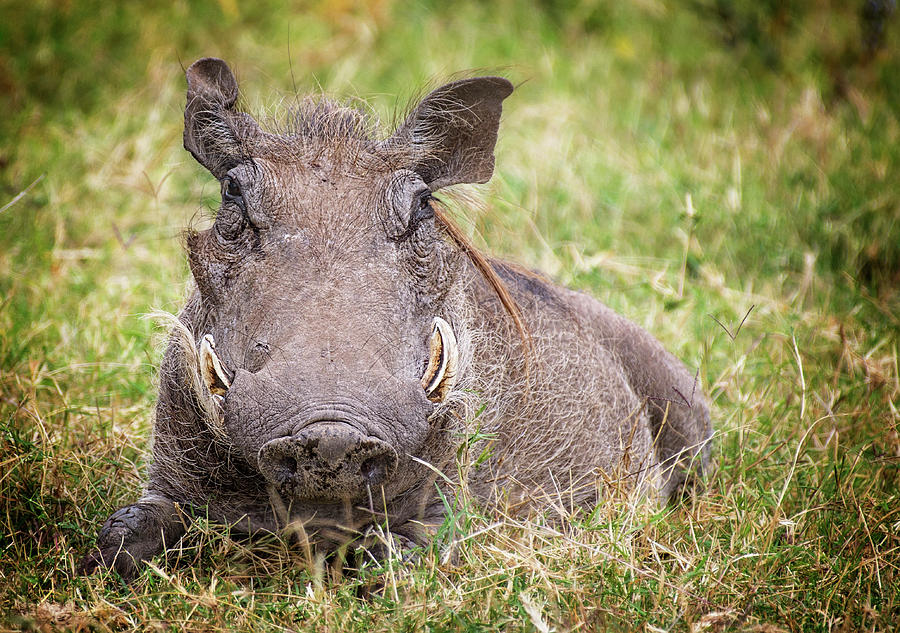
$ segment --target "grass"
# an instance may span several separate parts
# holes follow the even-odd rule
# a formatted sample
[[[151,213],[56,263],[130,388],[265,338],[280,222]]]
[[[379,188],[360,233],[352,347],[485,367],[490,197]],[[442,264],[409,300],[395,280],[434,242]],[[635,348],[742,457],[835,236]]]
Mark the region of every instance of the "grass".
[[[855,7],[796,2],[776,6],[719,2],[541,3],[355,3],[210,2],[158,5],[14,0],[0,8],[0,250],[0,630],[392,630],[892,631],[900,627],[900,413],[900,298],[900,198],[893,181],[900,165],[897,50],[864,51]],[[713,405],[717,464],[702,493],[673,508],[639,511],[622,502],[582,511],[559,526],[496,516],[458,499],[444,538],[412,565],[397,562],[350,577],[276,539],[244,543],[203,522],[193,527],[175,563],[157,560],[131,587],[111,575],[80,578],[73,569],[110,512],[139,494],[146,458],[161,334],[143,315],[155,308],[178,311],[188,277],[179,237],[185,225],[206,223],[217,190],[181,147],[182,64],[214,53],[234,65],[251,109],[263,110],[297,90],[365,97],[387,120],[428,82],[474,67],[504,73],[520,86],[506,104],[493,182],[477,189],[481,208],[460,209],[466,227],[487,250],[545,270],[564,283],[586,290],[651,331],[698,373]],[[887,19],[886,43],[897,41],[898,20]]]

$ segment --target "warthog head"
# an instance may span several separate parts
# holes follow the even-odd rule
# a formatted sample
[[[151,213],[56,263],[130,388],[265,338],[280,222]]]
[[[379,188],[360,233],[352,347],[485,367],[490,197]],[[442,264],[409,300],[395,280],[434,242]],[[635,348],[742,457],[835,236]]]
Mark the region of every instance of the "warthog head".
[[[501,103],[513,90],[509,81],[491,76],[449,83],[428,95],[388,139],[375,139],[362,114],[325,103],[304,103],[281,135],[265,132],[252,117],[234,109],[239,87],[223,61],[209,58],[194,63],[189,70],[184,145],[221,184],[221,204],[211,228],[188,236],[189,263],[200,294],[200,365],[220,434],[284,499],[304,504],[358,502],[380,489],[388,499],[414,486],[421,468],[413,468],[410,455],[429,457],[427,447],[435,413],[452,392],[460,360],[456,337],[458,279],[461,257],[433,205],[433,193],[448,184],[486,182],[492,174]]]

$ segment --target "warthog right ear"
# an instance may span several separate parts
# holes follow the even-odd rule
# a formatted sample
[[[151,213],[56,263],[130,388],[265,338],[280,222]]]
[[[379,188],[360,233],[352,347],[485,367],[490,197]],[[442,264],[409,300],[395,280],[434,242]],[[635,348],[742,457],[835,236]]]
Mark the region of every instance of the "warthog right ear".
[[[428,94],[409,115],[386,144],[411,148],[414,164],[409,167],[417,172],[432,190],[458,183],[482,183],[490,180],[494,167],[494,147],[496,143],[503,100],[513,92],[513,85],[505,78],[488,76],[460,80],[445,85]]]
[[[238,85],[233,73],[225,62],[216,58],[203,58],[193,63],[185,72],[188,86],[185,113],[184,147],[219,180],[243,159],[242,141],[259,129],[255,121],[248,115],[233,110],[238,94]]]

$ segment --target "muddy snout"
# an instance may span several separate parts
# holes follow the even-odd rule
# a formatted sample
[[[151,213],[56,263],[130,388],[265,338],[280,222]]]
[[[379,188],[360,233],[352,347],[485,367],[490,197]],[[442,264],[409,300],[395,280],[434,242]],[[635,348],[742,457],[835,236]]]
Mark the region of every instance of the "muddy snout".
[[[258,465],[262,474],[284,494],[299,500],[327,502],[363,499],[368,494],[367,489],[376,490],[396,467],[398,457],[396,452],[389,444],[372,437],[368,437],[346,424],[322,422],[308,428],[295,435],[272,440],[263,445],[258,454]]]

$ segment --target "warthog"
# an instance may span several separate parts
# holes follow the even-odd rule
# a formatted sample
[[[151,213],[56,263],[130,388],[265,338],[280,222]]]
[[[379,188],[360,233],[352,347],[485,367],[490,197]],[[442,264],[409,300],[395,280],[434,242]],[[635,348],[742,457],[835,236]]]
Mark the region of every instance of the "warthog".
[[[480,254],[450,220],[434,196],[439,189],[459,183],[484,183],[491,177],[502,101],[513,92],[511,83],[499,77],[476,77],[448,83],[427,95],[390,136],[379,135],[369,116],[326,100],[308,100],[293,109],[279,133],[265,132],[252,117],[235,109],[239,86],[227,64],[207,57],[188,67],[184,146],[221,184],[221,205],[210,229],[187,234],[188,259],[196,288],[179,317],[162,362],[149,480],[140,499],[109,517],[83,568],[113,567],[126,577],[182,537],[189,517],[198,513],[243,532],[291,528],[319,551],[330,551],[379,526],[403,548],[425,542],[441,523],[454,486],[464,482],[474,499],[512,513],[593,505],[614,485],[666,500],[707,464],[711,431],[708,410],[690,372],[645,331],[588,296],[556,286],[541,276]],[[470,450],[469,469],[457,468],[463,446]]]

